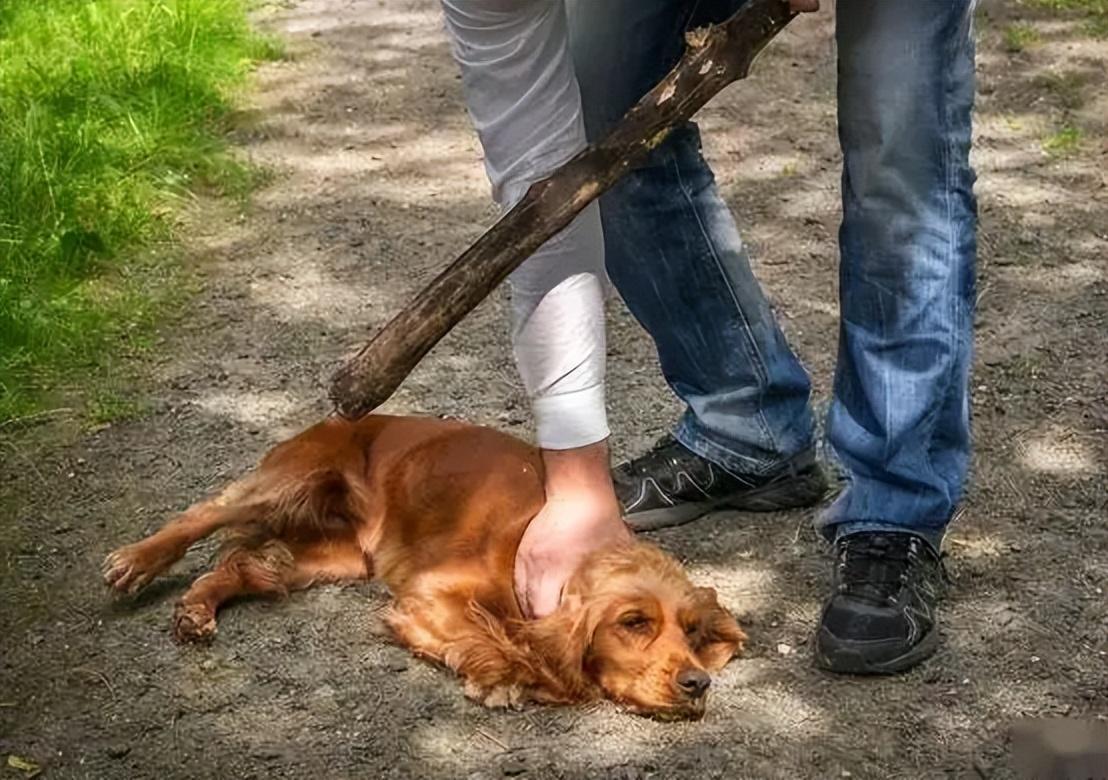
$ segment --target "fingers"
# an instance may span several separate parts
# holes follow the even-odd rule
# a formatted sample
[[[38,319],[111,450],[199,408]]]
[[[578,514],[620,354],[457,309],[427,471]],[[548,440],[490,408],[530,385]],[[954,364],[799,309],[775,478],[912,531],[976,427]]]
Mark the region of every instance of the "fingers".
[[[562,588],[562,578],[551,576],[545,573],[539,575],[533,585],[529,599],[529,603],[532,617],[537,618],[545,617],[554,612],[559,605]]]
[[[526,568],[521,555],[517,555],[514,573],[514,587],[516,596],[521,612],[525,618],[533,618],[530,596],[528,588],[528,579],[526,573]]]
[[[793,12],[799,13],[808,12],[814,12],[819,10],[820,6],[820,0],[789,0],[790,8]]]
[[[533,619],[545,617],[555,611],[559,605],[564,581],[570,572],[552,569],[549,565],[545,567],[525,554],[517,556],[514,580],[518,603],[525,617]]]
[[[520,541],[515,562],[514,579],[517,599],[525,616],[533,618],[545,617],[558,610],[564,585],[584,559],[595,550],[626,542],[630,533],[622,519],[609,475],[606,444],[602,443],[573,451],[544,451],[546,503],[529,524]]]

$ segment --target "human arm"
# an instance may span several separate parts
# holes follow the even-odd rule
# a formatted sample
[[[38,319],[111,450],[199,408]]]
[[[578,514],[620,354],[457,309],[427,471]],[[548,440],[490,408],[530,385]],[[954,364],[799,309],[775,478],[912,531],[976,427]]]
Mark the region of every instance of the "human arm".
[[[547,502],[525,532],[516,560],[517,595],[525,612],[538,617],[554,610],[565,580],[588,551],[627,536],[609,474],[604,388],[605,354],[603,240],[598,206],[594,203],[560,234],[541,248],[511,275],[513,352],[537,422],[537,441],[543,453]],[[466,102],[483,147],[494,198],[505,209],[518,201],[529,188],[586,146],[579,92],[569,55],[563,4],[534,0],[442,0],[455,57],[461,66]]]

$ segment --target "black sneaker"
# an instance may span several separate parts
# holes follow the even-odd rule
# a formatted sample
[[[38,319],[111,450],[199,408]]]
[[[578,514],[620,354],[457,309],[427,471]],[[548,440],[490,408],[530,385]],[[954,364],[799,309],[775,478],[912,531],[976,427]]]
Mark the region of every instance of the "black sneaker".
[[[835,544],[836,564],[833,580],[835,589],[823,610],[817,635],[815,656],[817,665],[829,671],[852,674],[889,674],[905,671],[930,656],[938,645],[936,606],[946,587],[946,573],[940,557],[926,541],[910,532],[860,532],[839,539]]]
[[[648,453],[616,467],[612,474],[616,492],[624,511],[627,523],[635,530],[650,530],[689,522],[711,511],[722,509],[738,509],[752,511],[773,511],[814,505],[826,494],[827,483],[811,449],[799,454],[770,475],[758,476],[735,473],[695,454],[668,435],[660,440]]]

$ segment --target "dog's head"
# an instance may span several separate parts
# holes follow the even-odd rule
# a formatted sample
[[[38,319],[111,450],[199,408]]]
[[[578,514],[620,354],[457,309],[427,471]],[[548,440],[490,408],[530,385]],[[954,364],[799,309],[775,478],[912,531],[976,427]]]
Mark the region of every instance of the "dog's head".
[[[718,671],[741,650],[746,637],[731,614],[720,606],[714,589],[693,587],[677,561],[651,545],[639,542],[594,553],[586,559],[566,586],[561,607],[544,622],[556,637],[567,666],[587,684],[598,688],[608,698],[637,713],[656,717],[695,719],[704,713],[711,672]]]

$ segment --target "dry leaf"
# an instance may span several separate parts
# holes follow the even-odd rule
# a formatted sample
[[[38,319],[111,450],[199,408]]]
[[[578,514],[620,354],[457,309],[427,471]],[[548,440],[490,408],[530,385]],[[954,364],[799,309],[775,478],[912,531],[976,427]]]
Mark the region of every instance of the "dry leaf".
[[[7,757],[7,763],[8,767],[25,772],[27,778],[31,778],[35,777],[41,773],[41,767],[36,763],[28,759],[12,754]]]

